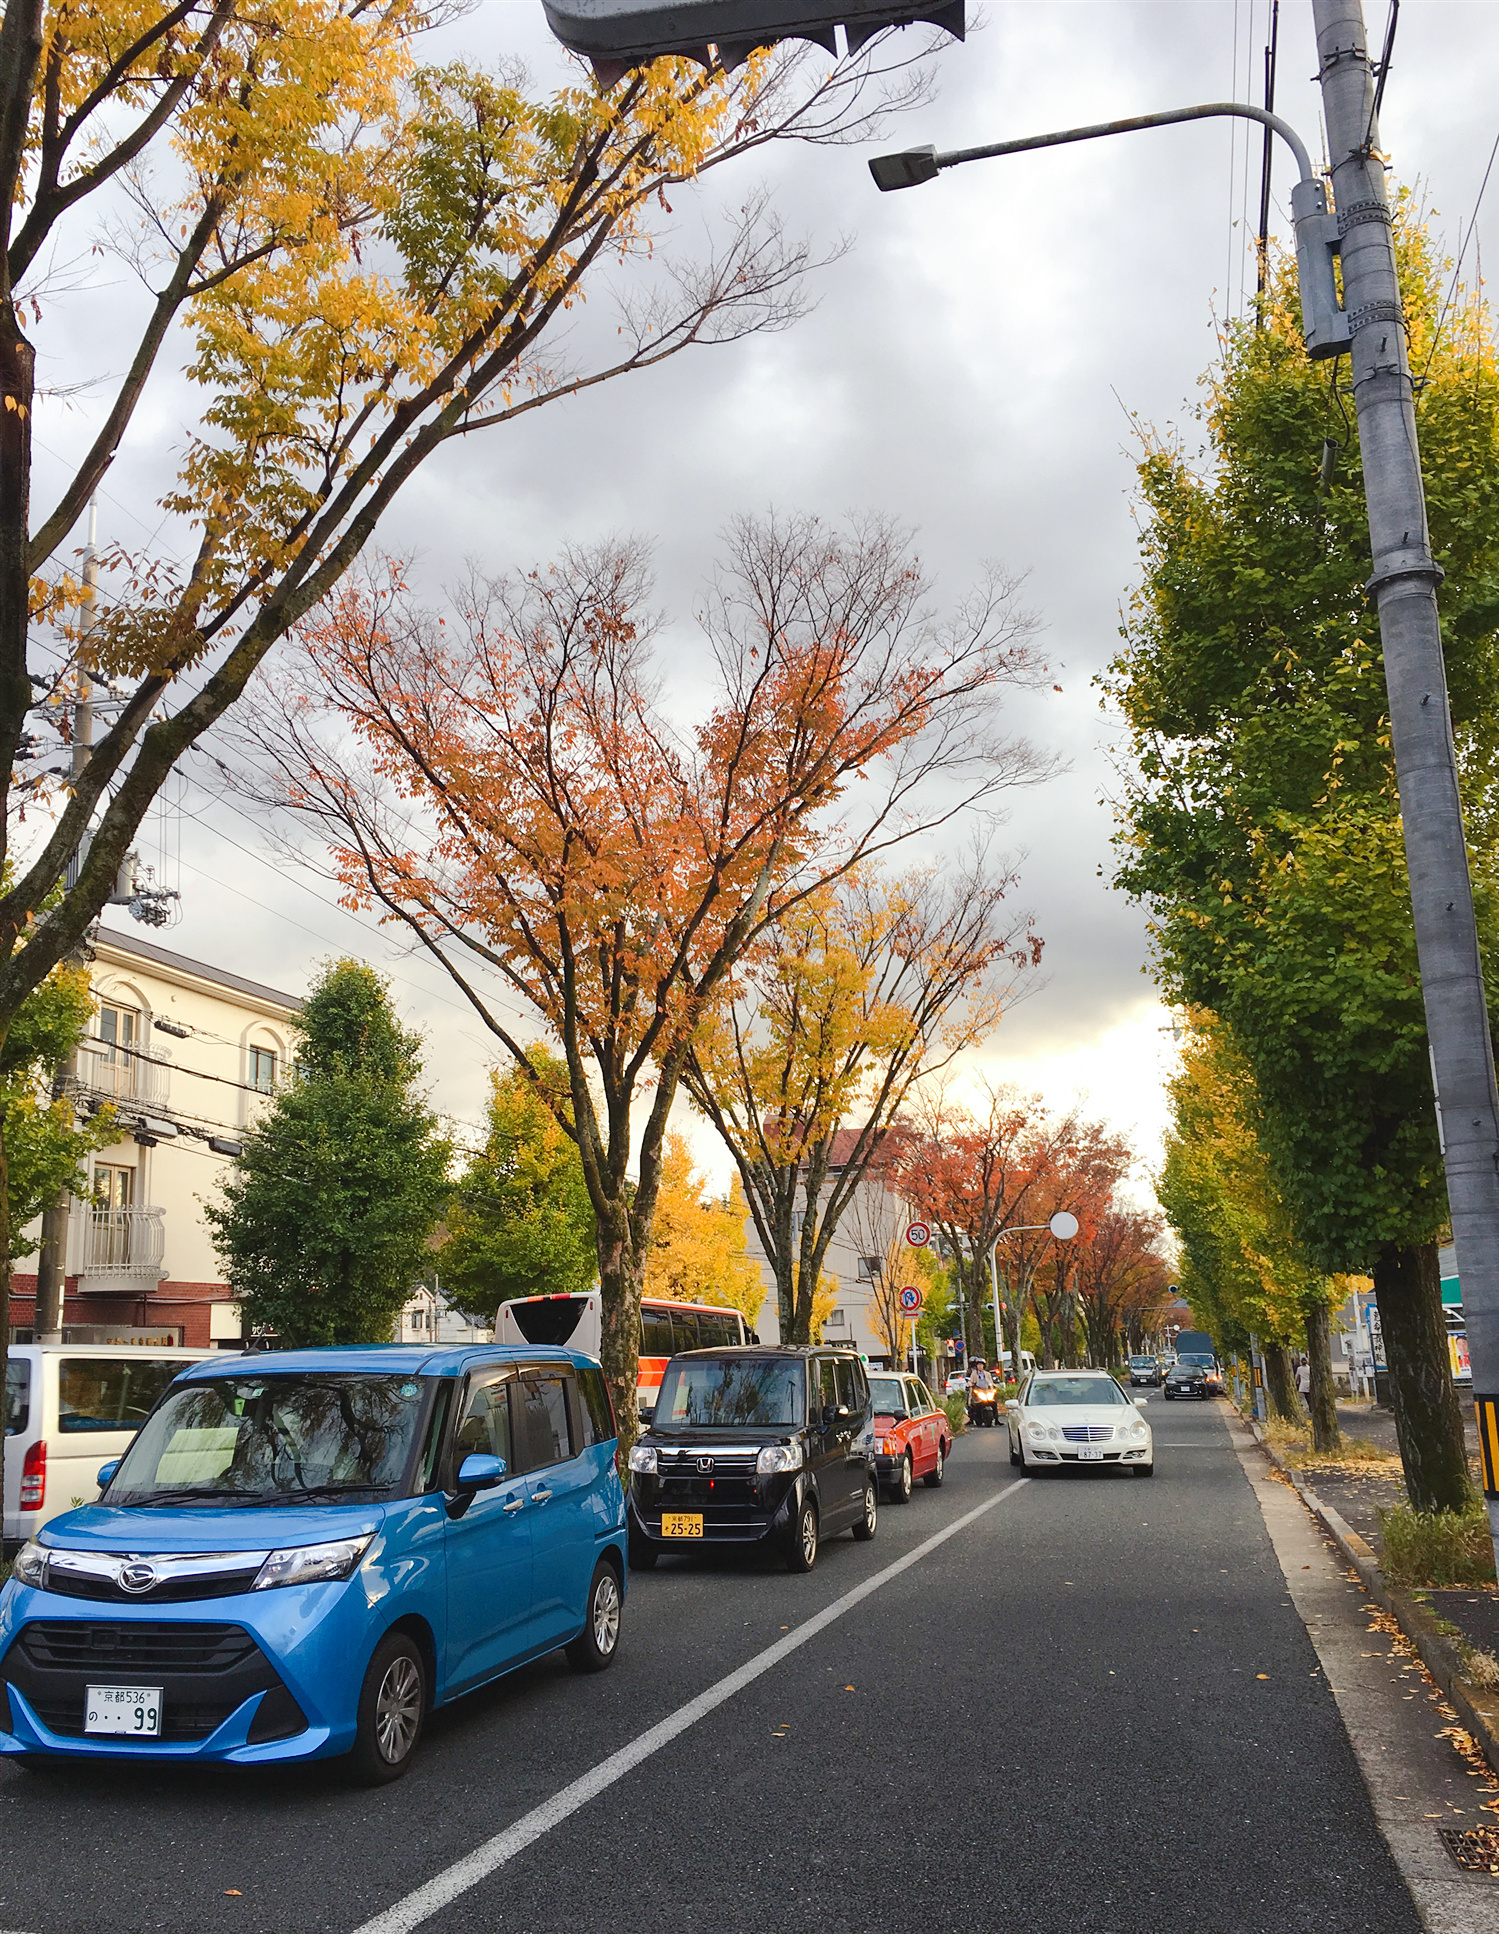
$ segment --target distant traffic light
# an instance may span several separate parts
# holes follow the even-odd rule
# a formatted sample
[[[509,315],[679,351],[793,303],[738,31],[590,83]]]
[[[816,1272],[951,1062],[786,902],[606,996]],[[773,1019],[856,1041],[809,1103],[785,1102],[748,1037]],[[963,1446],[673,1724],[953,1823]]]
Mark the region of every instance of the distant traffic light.
[[[835,30],[841,26],[850,55],[884,28],[925,22],[963,40],[965,31],[965,0],[816,0],[642,0],[542,0],[550,31],[567,47],[589,58],[602,85],[610,86],[633,67],[665,55],[679,55],[732,69],[753,51],[796,37],[816,43],[836,56],[840,51]]]

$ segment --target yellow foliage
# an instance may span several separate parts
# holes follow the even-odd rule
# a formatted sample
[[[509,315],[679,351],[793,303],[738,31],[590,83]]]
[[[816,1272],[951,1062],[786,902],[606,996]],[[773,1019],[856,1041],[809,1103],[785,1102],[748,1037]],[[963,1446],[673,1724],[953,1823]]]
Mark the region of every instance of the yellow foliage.
[[[836,1306],[840,1290],[840,1281],[835,1273],[824,1270],[820,1275],[818,1284],[813,1297],[811,1325],[811,1336],[813,1341],[821,1341],[823,1327],[832,1310]]]
[[[746,1207],[737,1176],[726,1199],[715,1201],[705,1198],[703,1179],[694,1172],[690,1148],[681,1134],[670,1133],[663,1154],[661,1182],[644,1273],[643,1294],[722,1305],[738,1309],[754,1328],[766,1297],[758,1266],[748,1258],[746,1243]]]

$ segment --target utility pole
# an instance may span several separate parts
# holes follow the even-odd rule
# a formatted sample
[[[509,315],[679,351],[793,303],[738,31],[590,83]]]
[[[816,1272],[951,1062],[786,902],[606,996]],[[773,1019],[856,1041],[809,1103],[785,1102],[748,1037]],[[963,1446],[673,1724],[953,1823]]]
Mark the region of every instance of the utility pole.
[[[43,1212],[38,1264],[34,1333],[40,1342],[61,1342],[70,1197],[67,1190]],[[96,621],[98,573],[97,544],[97,498],[90,503],[88,544],[85,553],[79,620],[79,689],[74,716],[71,750],[71,774],[76,782],[91,757],[93,734],[93,685],[87,668],[85,646]],[[60,1067],[53,1078],[52,1095],[55,1102],[66,1094],[67,1067]]]
[[[1489,1449],[1499,1445],[1499,1109],[1435,593],[1443,575],[1431,553],[1405,329],[1376,111],[1376,91],[1360,0],[1313,0],[1319,72],[1341,246],[1343,286],[1373,564],[1367,587],[1378,611],[1414,921],[1453,1232],[1462,1286],[1481,1435]],[[1490,1528],[1499,1546],[1499,1457],[1483,1458]]]

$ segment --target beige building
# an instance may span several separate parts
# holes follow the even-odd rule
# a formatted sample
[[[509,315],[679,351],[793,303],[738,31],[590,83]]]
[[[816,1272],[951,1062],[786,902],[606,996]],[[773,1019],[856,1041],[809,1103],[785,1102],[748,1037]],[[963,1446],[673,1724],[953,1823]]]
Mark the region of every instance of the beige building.
[[[238,1311],[229,1298],[203,1211],[248,1129],[291,1065],[300,999],[169,950],[132,932],[101,928],[94,939],[92,983],[99,1006],[90,1033],[77,1052],[70,1088],[80,1112],[110,1104],[121,1119],[120,1141],[89,1158],[89,1194],[72,1201],[68,1220],[64,1332],[73,1341],[168,1339],[184,1346],[236,1345],[241,1337]],[[35,1273],[12,1277],[11,1322],[22,1339],[33,1331]]]
[[[822,1328],[823,1341],[852,1345],[876,1362],[888,1360],[888,1343],[876,1332],[872,1302],[878,1283],[888,1274],[900,1272],[904,1254],[904,1233],[913,1216],[907,1204],[879,1181],[866,1177],[859,1185],[828,1246],[823,1263],[823,1281],[834,1275],[838,1285],[834,1305]],[[779,1325],[773,1273],[751,1216],[746,1227],[747,1254],[759,1267],[767,1296],[754,1327],[763,1341],[779,1341]],[[842,1142],[853,1143],[852,1131],[840,1131],[834,1137],[832,1166],[822,1194],[827,1200],[842,1169],[835,1163]],[[793,1217],[794,1234],[799,1237],[804,1215],[798,1210]]]

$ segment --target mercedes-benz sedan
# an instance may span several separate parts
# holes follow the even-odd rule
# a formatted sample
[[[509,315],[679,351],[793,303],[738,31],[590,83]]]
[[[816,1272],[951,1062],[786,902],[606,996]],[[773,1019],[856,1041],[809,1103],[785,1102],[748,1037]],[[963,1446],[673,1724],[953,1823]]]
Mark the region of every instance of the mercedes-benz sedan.
[[[1029,1472],[1094,1464],[1129,1468],[1140,1477],[1153,1476],[1153,1438],[1149,1424],[1138,1413],[1147,1400],[1130,1398],[1110,1374],[1091,1371],[1035,1371],[1027,1379],[1006,1414],[1011,1462]]]

